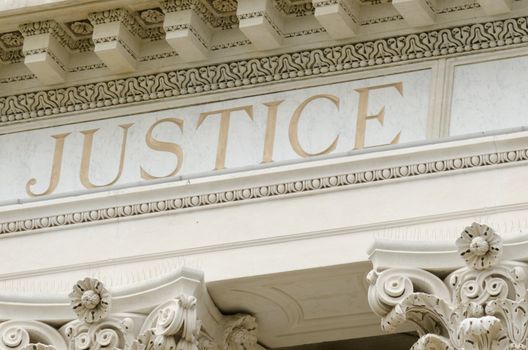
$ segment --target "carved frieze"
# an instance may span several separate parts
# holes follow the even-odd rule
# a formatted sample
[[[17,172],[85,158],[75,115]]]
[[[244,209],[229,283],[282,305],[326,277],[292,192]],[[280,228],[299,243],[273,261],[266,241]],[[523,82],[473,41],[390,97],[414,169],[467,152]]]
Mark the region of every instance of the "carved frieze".
[[[149,24],[157,24],[162,22],[163,20],[163,14],[161,10],[157,9],[148,9],[139,13],[140,16],[142,20]]]
[[[0,40],[5,46],[10,47],[16,47],[21,46],[23,42],[23,38],[20,32],[16,31],[14,32],[10,32],[0,35]]]
[[[114,80],[92,84],[82,84],[74,86],[0,97],[0,125],[9,124],[45,116],[58,115],[74,111],[99,109],[103,107],[123,105],[134,102],[157,100],[244,87],[249,87],[301,78],[335,74],[399,62],[420,60],[467,53],[500,47],[524,45],[528,42],[528,29],[526,17],[475,24],[345,45],[303,51],[184,69],[173,71]]]

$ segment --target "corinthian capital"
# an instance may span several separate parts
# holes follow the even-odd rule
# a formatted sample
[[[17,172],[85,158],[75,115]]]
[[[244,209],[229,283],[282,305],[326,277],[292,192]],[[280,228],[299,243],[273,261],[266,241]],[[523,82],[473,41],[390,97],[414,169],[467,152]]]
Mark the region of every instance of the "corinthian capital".
[[[458,252],[466,266],[453,271],[444,278],[431,272],[419,269],[393,267],[383,268],[375,268],[369,275],[369,302],[373,310],[382,317],[382,329],[391,332],[396,331],[403,323],[412,323],[421,336],[411,349],[498,349],[526,349],[528,341],[528,302],[527,297],[528,273],[528,264],[521,262],[500,260],[503,252],[503,240],[491,227],[475,223],[464,229],[456,242]]]
[[[75,283],[69,296],[69,305],[66,299],[53,299],[48,302],[39,301],[22,310],[25,314],[9,314],[19,318],[35,319],[45,315],[50,325],[42,322],[13,320],[0,323],[0,350],[100,350],[104,349],[125,350],[259,350],[263,348],[257,342],[257,323],[254,317],[247,314],[223,315],[208,295],[202,272],[186,268],[182,268],[170,272],[161,279],[148,279],[125,288],[112,288],[112,281],[108,280],[108,288],[98,279],[87,277]],[[63,325],[57,331],[56,327],[59,322]],[[70,321],[64,324],[64,319]]]

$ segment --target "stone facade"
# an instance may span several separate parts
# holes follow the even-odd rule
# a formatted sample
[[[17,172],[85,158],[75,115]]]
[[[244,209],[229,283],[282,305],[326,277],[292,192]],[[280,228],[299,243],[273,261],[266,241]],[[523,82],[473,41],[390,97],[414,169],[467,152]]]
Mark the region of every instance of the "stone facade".
[[[33,1],[0,3],[0,220],[0,348],[5,349],[239,350],[285,348],[292,350],[357,348],[368,349],[526,349],[526,269],[528,122],[524,112],[528,109],[528,0],[245,0]]]

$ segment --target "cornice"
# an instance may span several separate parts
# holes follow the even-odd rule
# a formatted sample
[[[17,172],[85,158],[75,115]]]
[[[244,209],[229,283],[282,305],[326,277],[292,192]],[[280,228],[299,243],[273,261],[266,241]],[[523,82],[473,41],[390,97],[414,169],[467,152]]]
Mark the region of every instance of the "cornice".
[[[453,27],[374,40],[239,60],[126,78],[37,91],[0,97],[0,126],[23,122],[44,117],[54,117],[73,112],[97,110],[104,107],[121,106],[137,102],[156,101],[229,90],[315,77],[341,74],[371,68],[465,54],[507,47],[525,46],[528,41],[527,16],[515,18]]]
[[[88,209],[83,211],[66,212],[40,217],[30,217],[0,223],[0,235],[4,235],[77,225],[106,222],[117,219],[130,218],[135,218],[146,215],[178,212],[184,210],[229,204],[239,204],[256,200],[280,198],[299,195],[359,186],[377,183],[383,183],[395,180],[408,180],[435,175],[446,175],[469,170],[481,170],[492,167],[509,166],[523,163],[528,160],[528,147],[510,147],[510,149],[493,152],[462,154],[456,157],[445,158],[429,156],[423,159],[435,158],[435,160],[407,163],[403,159],[389,167],[371,167],[361,171],[335,172],[329,175],[306,177],[302,179],[243,187],[234,187],[222,190],[197,194],[197,193],[156,200]],[[420,152],[418,148],[414,150],[409,149],[405,152]],[[451,147],[448,143],[440,148]],[[513,143],[518,145],[518,140]]]

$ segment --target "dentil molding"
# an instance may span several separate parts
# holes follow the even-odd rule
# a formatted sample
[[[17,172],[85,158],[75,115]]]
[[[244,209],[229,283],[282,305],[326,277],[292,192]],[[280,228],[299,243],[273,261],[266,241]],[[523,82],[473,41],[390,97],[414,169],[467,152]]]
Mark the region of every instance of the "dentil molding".
[[[447,277],[443,278],[425,270],[394,266],[386,269],[375,269],[370,272],[367,278],[370,284],[369,291],[369,303],[373,311],[382,317],[382,329],[386,331],[396,331],[403,323],[409,323],[415,326],[420,338],[411,349],[465,349],[526,349],[528,344],[528,264],[522,262],[501,260],[503,253],[503,239],[490,226],[474,223],[464,229],[456,241],[457,251],[467,266],[451,272]]]
[[[464,54],[503,47],[513,47],[526,44],[528,40],[527,17],[514,18],[460,26],[381,39],[274,55],[181,69],[154,74],[143,75],[94,83],[57,88],[0,97],[0,126],[17,123],[39,118],[57,116],[75,112],[87,111],[142,102],[182,97],[320,76],[330,75],[403,62],[408,62]],[[44,50],[41,54],[50,54]]]

